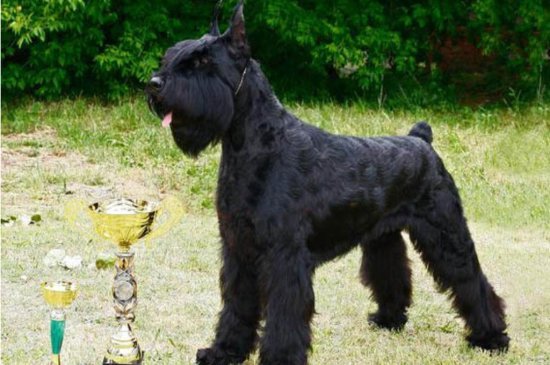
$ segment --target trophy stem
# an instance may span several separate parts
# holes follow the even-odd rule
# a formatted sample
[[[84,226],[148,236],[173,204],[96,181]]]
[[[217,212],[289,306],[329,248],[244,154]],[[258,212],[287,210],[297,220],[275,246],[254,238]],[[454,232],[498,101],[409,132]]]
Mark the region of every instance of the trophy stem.
[[[119,246],[119,251],[115,253],[117,257],[115,264],[116,273],[112,290],[115,315],[119,325],[117,332],[111,336],[111,343],[103,362],[104,365],[116,364],[137,365],[142,364],[143,358],[143,354],[138,344],[136,336],[133,333],[130,325],[135,319],[134,311],[137,305],[137,284],[133,273],[134,269],[134,251],[125,246]]]
[[[57,365],[61,365],[60,353],[64,337],[65,325],[65,312],[61,309],[52,309],[50,316],[50,334],[52,351],[51,360],[52,364]]]

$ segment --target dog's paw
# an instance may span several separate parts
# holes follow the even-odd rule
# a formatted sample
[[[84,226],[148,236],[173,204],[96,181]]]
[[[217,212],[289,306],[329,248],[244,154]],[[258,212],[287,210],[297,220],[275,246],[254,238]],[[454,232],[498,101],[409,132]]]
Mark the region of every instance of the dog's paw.
[[[369,315],[368,319],[369,323],[376,326],[380,328],[387,329],[393,331],[399,331],[403,329],[406,323],[408,318],[407,318],[406,314],[402,313],[395,315],[384,314],[377,312]]]
[[[232,356],[228,354],[222,350],[216,347],[210,347],[212,348],[198,349],[196,356],[196,365],[236,365],[241,364],[244,360],[243,358],[236,356]]]
[[[207,348],[203,349],[198,349],[196,356],[196,365],[228,365],[229,363],[225,361],[225,357],[222,351],[216,348]]]
[[[500,333],[496,333],[477,335],[473,334],[468,336],[467,340],[470,346],[480,348],[487,351],[498,353],[502,353],[507,352],[509,345],[510,339],[505,332]]]

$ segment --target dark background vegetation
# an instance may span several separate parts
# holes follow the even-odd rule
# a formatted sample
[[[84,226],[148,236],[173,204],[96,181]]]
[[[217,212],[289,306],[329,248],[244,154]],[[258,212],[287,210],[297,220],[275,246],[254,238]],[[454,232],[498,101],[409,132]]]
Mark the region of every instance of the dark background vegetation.
[[[313,99],[349,100],[359,97],[386,105],[403,102],[421,106],[450,101],[476,105],[507,100],[542,100],[546,99],[550,62],[550,7],[547,0],[380,1],[374,0],[248,0],[245,7],[248,33],[254,57],[259,60],[279,95],[285,98],[302,100]],[[207,31],[215,1],[197,0],[88,0],[5,0],[2,4],[2,97],[9,100],[29,95],[46,99],[87,95],[115,98],[139,91],[156,68],[165,49],[179,40],[198,37]],[[221,24],[223,31],[236,1],[226,0]]]

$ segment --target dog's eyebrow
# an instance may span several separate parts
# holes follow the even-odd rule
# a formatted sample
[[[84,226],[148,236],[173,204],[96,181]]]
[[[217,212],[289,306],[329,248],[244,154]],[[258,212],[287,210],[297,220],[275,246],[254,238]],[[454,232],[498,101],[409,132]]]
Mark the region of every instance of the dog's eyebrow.
[[[196,55],[208,51],[211,41],[211,39],[204,39],[203,38],[196,40],[186,42],[182,46],[177,52],[172,59],[168,61],[174,64],[178,64],[182,62],[186,61],[192,58]]]

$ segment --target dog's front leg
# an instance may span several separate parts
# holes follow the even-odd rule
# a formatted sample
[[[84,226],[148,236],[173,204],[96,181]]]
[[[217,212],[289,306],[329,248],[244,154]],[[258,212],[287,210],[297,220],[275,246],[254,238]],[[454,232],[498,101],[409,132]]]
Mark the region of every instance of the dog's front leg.
[[[307,365],[307,352],[310,348],[311,338],[310,324],[314,311],[314,294],[312,286],[313,263],[309,250],[305,247],[293,247],[288,244],[283,247],[274,247],[263,262],[260,285],[266,292],[267,299],[265,311],[266,317],[265,331],[261,340],[260,355],[260,365]]]
[[[197,365],[220,365],[239,364],[243,362],[254,348],[257,340],[257,329],[260,317],[260,308],[257,278],[257,268],[243,260],[224,243],[223,256],[223,265],[220,276],[220,284],[223,303],[223,308],[220,313],[214,342],[210,348],[198,350],[197,355]]]

